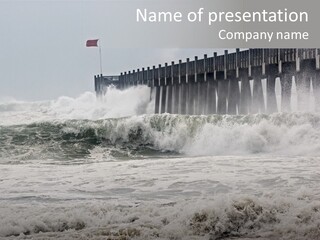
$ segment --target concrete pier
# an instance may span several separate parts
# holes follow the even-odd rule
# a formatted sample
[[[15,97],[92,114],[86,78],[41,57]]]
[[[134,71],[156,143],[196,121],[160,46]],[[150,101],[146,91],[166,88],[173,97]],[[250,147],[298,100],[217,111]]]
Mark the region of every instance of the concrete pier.
[[[192,61],[188,57],[184,63],[181,59],[177,65],[173,62],[162,65],[138,69],[122,73],[118,76],[95,76],[95,90],[98,96],[105,94],[107,86],[114,85],[120,89],[141,85],[148,85],[153,93],[152,101],[155,101],[155,113],[164,113],[197,115],[204,114],[240,114],[271,113],[279,111],[290,112],[292,103],[291,95],[294,81],[296,86],[299,110],[305,110],[305,106],[309,104],[310,94],[314,96],[317,107],[320,111],[320,49],[250,49],[242,51],[238,49],[230,53],[226,50],[222,56],[214,53],[212,57],[205,56],[201,59],[196,56]],[[276,95],[276,79],[280,79],[281,93],[280,102]]]

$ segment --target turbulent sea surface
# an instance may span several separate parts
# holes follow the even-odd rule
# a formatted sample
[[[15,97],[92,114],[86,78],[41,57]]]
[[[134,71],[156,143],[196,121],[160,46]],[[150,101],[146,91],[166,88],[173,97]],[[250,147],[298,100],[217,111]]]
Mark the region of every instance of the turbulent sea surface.
[[[269,115],[261,114],[244,116],[216,115],[205,116],[161,115],[151,114],[153,107],[149,102],[149,91],[146,86],[120,91],[110,88],[106,97],[98,100],[93,93],[85,93],[76,99],[64,97],[52,101],[36,102],[21,102],[9,99],[0,101],[0,239],[295,239],[320,239],[320,113],[278,113]]]

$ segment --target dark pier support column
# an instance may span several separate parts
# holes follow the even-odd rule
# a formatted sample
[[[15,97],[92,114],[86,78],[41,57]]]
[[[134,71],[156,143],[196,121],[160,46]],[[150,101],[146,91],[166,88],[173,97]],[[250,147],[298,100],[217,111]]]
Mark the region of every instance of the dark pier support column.
[[[220,114],[226,114],[227,112],[227,108],[228,88],[228,83],[226,73],[226,57],[227,56],[223,56],[224,58],[222,60],[217,58],[217,54],[215,51],[214,56],[213,62],[214,68],[214,73],[215,79],[217,82],[217,113]],[[223,65],[223,70],[221,70],[221,65]],[[226,55],[226,51],[225,50],[225,55]]]
[[[318,113],[320,110],[320,71],[318,70],[316,70],[316,72],[312,81],[313,87],[313,92],[315,100],[315,109]]]
[[[203,75],[203,80],[201,92],[202,99],[201,97],[202,105],[202,114],[208,114],[208,94],[209,90],[208,75],[209,65],[210,65],[208,61],[207,56],[208,55],[204,54],[203,67],[204,74]]]
[[[172,113],[173,95],[172,77],[171,67],[168,67],[167,62],[165,65],[165,83],[167,90],[167,95],[168,93],[167,100],[167,108],[166,112],[168,113]]]
[[[183,75],[182,66],[182,60],[179,60],[179,65],[178,69],[179,75],[179,96],[180,96],[179,100],[179,104],[180,114],[186,114],[187,108],[187,91],[188,91],[186,83],[187,79],[186,81],[187,76],[184,73]],[[188,59],[187,60],[188,62]],[[186,70],[185,71],[186,73]]]
[[[159,84],[161,87],[161,96],[160,111],[161,115],[163,113],[165,113],[166,107],[166,100],[167,94],[165,80],[165,76],[163,72],[162,71],[161,64],[159,64],[158,68]]]
[[[291,102],[292,86],[293,76],[295,72],[297,64],[286,61],[286,60],[285,56],[288,50],[286,49],[281,49],[280,52],[279,73],[281,73],[282,74],[280,78],[281,88],[281,111],[284,112],[291,112]]]
[[[207,105],[208,101],[207,97],[208,89],[208,82],[202,81],[200,87],[201,87],[200,94],[200,114],[207,114]]]
[[[191,110],[190,114],[197,115],[198,113],[198,107],[199,91],[199,83],[194,80],[193,80],[191,92],[193,100],[192,101],[193,104]]]
[[[239,111],[240,103],[240,97],[239,80],[240,74],[239,76],[240,56],[240,49],[238,49],[237,47],[235,56],[233,60],[235,64],[235,69],[231,71],[227,71],[229,72],[228,80],[229,78],[228,89],[229,87],[228,94],[228,114],[236,115]]]
[[[170,87],[169,93],[171,90],[171,94],[170,92],[169,95],[171,99],[170,100],[168,96],[168,112],[172,114],[176,113],[175,110],[175,93],[176,95],[175,86],[175,79],[174,77],[176,73],[175,72],[175,68],[174,61],[172,61],[171,64],[169,79]]]
[[[264,113],[265,111],[265,107],[263,91],[262,87],[261,76],[261,69],[253,69],[253,86],[252,105],[252,113]]]
[[[208,100],[207,113],[210,114],[215,114],[216,112],[216,82],[214,80],[213,74],[211,73],[209,74],[207,74],[208,90]]]
[[[187,92],[188,90],[187,85],[184,80],[183,82],[182,80],[181,87],[181,93],[180,91],[181,96],[180,101],[180,108],[181,114],[185,115],[187,112]]]
[[[100,96],[100,80],[98,75],[97,78],[97,95]]]
[[[282,63],[282,61],[278,64],[282,74],[280,78],[281,88],[281,112],[290,112],[291,110],[291,96],[292,82],[292,78],[294,73],[293,64],[286,63]],[[283,54],[281,54],[280,56],[282,60],[283,59]],[[295,82],[297,83],[297,88],[298,90],[298,84],[299,80]],[[298,77],[299,78],[297,75],[296,81]],[[281,53],[283,52],[282,50]]]
[[[277,76],[277,72],[278,72],[277,66],[271,65],[270,65],[267,70],[266,75],[267,73],[267,92],[267,113],[273,113],[278,111],[277,107],[277,103],[275,91],[275,84]]]
[[[198,115],[200,114],[200,110],[201,106],[200,107],[201,89],[201,85],[199,77],[197,73],[197,66],[198,58],[199,57],[195,56],[194,65],[192,71],[193,72],[188,72],[193,76],[194,82],[193,96],[194,98],[194,110],[193,114]]]
[[[149,99],[151,102],[153,93],[154,87],[152,86],[150,86],[150,97]]]
[[[151,84],[155,89],[155,112],[153,113],[158,114],[160,111],[160,98],[161,88],[159,84],[159,76],[158,74],[159,72],[160,71],[155,69],[155,66],[153,66],[152,77],[153,84]],[[130,72],[129,73],[130,75]]]
[[[133,80],[132,85],[134,86],[138,84],[136,84],[137,82],[137,78],[136,80],[137,75],[135,70],[134,69],[132,74]]]
[[[118,89],[123,90],[124,88],[124,75],[122,72],[119,78],[119,80]]]
[[[231,73],[227,70],[229,70],[229,61],[228,50],[225,50],[224,52],[223,65],[224,72],[223,73],[223,82],[221,82],[223,87],[223,99],[222,97],[223,102],[222,103],[223,105],[220,104],[221,109],[220,107],[219,109],[219,101],[218,104],[218,110],[220,109],[219,113],[221,113],[225,114],[228,112],[229,90],[229,82],[230,76],[227,74]],[[218,87],[219,92],[220,92],[219,88],[219,84]]]
[[[228,66],[228,52],[229,51],[225,50],[223,61],[223,73],[222,71],[218,72],[216,72],[216,76],[218,81],[218,113],[221,114],[226,114],[228,110],[227,111],[227,106],[229,94]]]
[[[173,91],[172,106],[172,111],[174,114],[178,114],[179,112],[179,105],[180,91],[179,86],[180,88],[180,78],[179,65],[175,66],[173,61],[172,60],[171,66],[172,84]]]
[[[97,76],[98,87],[97,85],[98,92],[98,96],[101,98],[103,95],[103,84],[102,79],[100,75]]]
[[[200,97],[201,91],[201,84],[197,79],[197,82],[195,82],[194,87],[194,113],[195,115],[199,115],[200,113],[200,99],[201,95]],[[195,78],[196,80],[196,77]]]
[[[160,86],[155,86],[156,90],[155,99],[155,114],[159,113],[160,99]]]
[[[123,86],[123,89],[126,89],[127,88],[126,84],[127,80],[127,74],[128,73],[124,72]]]
[[[167,113],[174,113],[172,112],[172,108],[173,100],[172,102],[173,96],[172,98],[173,92],[173,87],[170,83],[170,85],[167,85],[168,98],[167,99]]]
[[[161,87],[162,91],[161,92],[161,108],[160,113],[165,113],[166,111],[166,99],[167,93],[166,89],[167,91],[167,86],[163,85]]]
[[[239,113],[242,114],[248,114],[251,112],[251,108],[252,100],[251,91],[248,73],[248,69],[241,69],[240,72],[241,85],[240,102]]]
[[[136,84],[137,86],[140,85],[141,80],[140,79],[140,69],[137,69],[136,78]]]
[[[313,92],[315,100],[315,111],[319,112],[320,110],[320,49],[315,49],[315,66],[313,78],[312,80]]]
[[[218,106],[217,113],[220,114],[226,114],[227,112],[227,106],[228,88],[228,82],[225,78],[224,80],[224,73],[217,73],[217,79],[218,84],[217,88],[218,102]]]
[[[227,104],[228,86],[228,81],[226,80],[219,80],[218,83],[218,114],[226,114],[227,110]]]
[[[186,60],[186,106],[186,113],[187,115],[191,115],[194,114],[194,102],[195,94],[194,96],[195,79],[194,75],[190,75],[190,62],[188,57]]]
[[[196,86],[196,84],[194,82],[194,78],[190,76],[188,78],[188,86],[187,84],[188,92],[188,105],[187,114],[189,115],[193,115],[195,112],[195,95],[197,91]]]
[[[127,88],[129,88],[131,84],[131,71],[128,71],[127,79],[126,80],[126,84]]]
[[[304,111],[308,110],[309,105],[310,89],[310,84],[311,78],[314,72],[314,70],[312,67],[312,62],[307,60],[306,60],[301,63],[301,69],[299,73],[297,74],[296,79],[297,96],[298,104],[298,110],[300,111]]]
[[[173,112],[174,114],[178,114],[179,112],[179,108],[180,92],[180,86],[177,82],[174,86],[174,99]]]
[[[200,115],[201,113],[201,83],[198,78],[198,75],[197,78],[197,82],[195,84],[195,109],[194,114],[196,115]]]
[[[204,74],[197,74],[197,80],[196,87],[195,92],[196,90],[195,108],[195,114],[200,115],[205,113],[206,101],[207,92],[207,88],[206,83],[204,78]]]
[[[292,80],[292,75],[290,74],[284,73],[280,79],[281,85],[281,111],[284,112],[290,112],[291,110],[291,98]]]
[[[187,90],[186,97],[187,95],[186,100],[187,104],[186,109],[186,114],[188,115],[192,115],[193,113],[194,104],[193,103],[193,82],[192,84],[191,79],[192,78],[188,77],[188,84],[186,86],[186,92]]]
[[[101,75],[99,75],[99,91],[101,96],[103,96],[105,93],[105,88],[103,80],[103,76]]]
[[[149,100],[152,101],[154,87],[153,82],[154,84],[153,78],[154,80],[153,72],[150,68],[150,67],[147,68],[146,77],[146,83],[147,85],[150,89],[150,96]]]
[[[228,114],[233,114],[233,115],[237,114],[237,108],[239,108],[240,98],[239,82],[238,78],[234,77],[231,77],[229,81],[229,86],[228,105]]]

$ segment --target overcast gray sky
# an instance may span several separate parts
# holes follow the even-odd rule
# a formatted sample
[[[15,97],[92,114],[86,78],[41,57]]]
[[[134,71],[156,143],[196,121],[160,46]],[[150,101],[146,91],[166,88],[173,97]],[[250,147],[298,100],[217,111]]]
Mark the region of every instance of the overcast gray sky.
[[[108,34],[111,28],[117,28],[117,23],[113,14],[121,14],[115,11],[107,11],[114,2],[110,1],[68,1],[64,0],[56,1],[32,1],[0,0],[0,100],[8,97],[12,97],[19,100],[36,100],[53,99],[59,96],[76,96],[86,91],[93,91],[93,75],[99,74],[99,57],[97,48],[86,48],[85,43],[87,39],[101,38],[104,74],[118,74],[123,71],[155,65],[166,62],[177,61],[188,57],[192,58],[197,54],[200,58],[205,52],[210,56],[215,49],[158,49],[142,48],[138,49],[126,48],[114,48],[108,44],[108,39],[114,37]],[[133,36],[127,36],[129,41]],[[119,29],[120,32],[126,29]]]

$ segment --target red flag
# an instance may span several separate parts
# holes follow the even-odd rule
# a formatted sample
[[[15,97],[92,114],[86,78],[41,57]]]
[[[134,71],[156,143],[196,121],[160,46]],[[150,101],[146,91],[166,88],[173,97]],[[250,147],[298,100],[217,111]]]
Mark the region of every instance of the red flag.
[[[86,47],[98,47],[98,40],[100,39],[95,39],[93,40],[87,40],[86,45]]]

